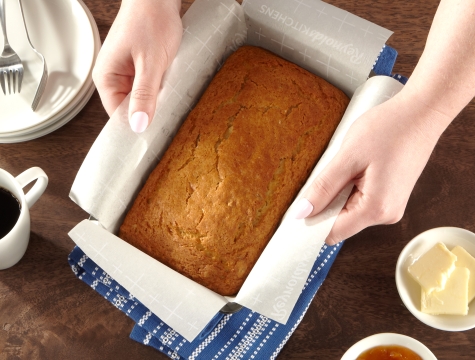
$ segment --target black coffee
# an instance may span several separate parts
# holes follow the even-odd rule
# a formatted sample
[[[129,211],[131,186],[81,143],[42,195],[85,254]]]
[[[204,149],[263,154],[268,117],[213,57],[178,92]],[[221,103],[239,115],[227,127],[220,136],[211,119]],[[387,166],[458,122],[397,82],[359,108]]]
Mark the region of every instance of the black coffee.
[[[5,189],[0,187],[0,239],[6,235],[12,230],[16,223],[20,215],[21,206],[19,201],[17,199],[12,193]]]

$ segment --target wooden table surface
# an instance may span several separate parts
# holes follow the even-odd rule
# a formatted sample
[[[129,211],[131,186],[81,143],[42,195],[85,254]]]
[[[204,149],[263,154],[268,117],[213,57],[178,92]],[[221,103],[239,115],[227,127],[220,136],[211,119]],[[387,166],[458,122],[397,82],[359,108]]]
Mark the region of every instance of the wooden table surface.
[[[166,359],[160,352],[128,339],[134,322],[74,276],[67,262],[67,257],[74,245],[66,233],[87,216],[68,196],[74,178],[91,145],[108,119],[96,92],[81,112],[68,124],[51,134],[35,140],[16,144],[0,144],[0,167],[15,175],[32,166],[40,166],[49,176],[50,181],[47,190],[31,211],[32,222],[30,243],[24,258],[13,268],[0,272],[0,359],[115,359]],[[470,359],[475,358],[475,329],[462,332],[445,332],[428,327],[420,322],[405,309],[397,293],[394,275],[397,258],[406,243],[416,235],[430,228],[442,226],[455,226],[475,231],[475,183],[472,169],[475,155],[475,102],[471,101],[442,136],[411,196],[404,217],[395,225],[368,228],[346,242],[303,320],[280,354],[278,359],[339,359],[350,346],[364,337],[381,332],[393,332],[413,336],[430,348],[439,360]],[[400,52],[394,71],[410,76],[422,51],[438,1],[432,0],[422,2],[379,0],[331,0],[330,3],[395,31],[388,43]],[[120,0],[84,0],[96,19],[103,41],[120,6]],[[192,1],[184,3],[182,12],[186,11]]]

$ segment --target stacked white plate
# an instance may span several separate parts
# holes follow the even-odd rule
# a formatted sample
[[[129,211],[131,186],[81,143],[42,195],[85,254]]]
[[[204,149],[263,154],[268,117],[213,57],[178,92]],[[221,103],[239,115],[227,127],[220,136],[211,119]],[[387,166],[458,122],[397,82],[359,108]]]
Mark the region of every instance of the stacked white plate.
[[[25,69],[21,92],[5,96],[0,89],[0,143],[10,143],[31,140],[48,134],[69,122],[87,103],[95,89],[92,79],[92,69],[101,45],[97,26],[91,13],[81,0],[23,0],[23,7],[30,40],[36,49],[43,54],[46,60],[49,76],[43,96],[36,111],[32,111],[31,106],[42,71],[42,62],[29,45],[17,0],[6,0],[6,12],[7,32],[10,44],[22,60]]]

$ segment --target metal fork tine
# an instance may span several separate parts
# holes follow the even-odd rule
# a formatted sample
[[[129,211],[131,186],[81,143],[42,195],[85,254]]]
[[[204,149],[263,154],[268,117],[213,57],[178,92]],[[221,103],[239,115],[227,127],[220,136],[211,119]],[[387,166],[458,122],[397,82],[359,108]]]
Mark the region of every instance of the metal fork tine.
[[[5,72],[5,78],[4,76],[5,81],[6,91],[7,95],[10,94],[10,71],[7,69]]]
[[[14,67],[11,72],[11,80],[12,90],[12,94],[15,94],[16,90],[16,70]]]
[[[15,76],[14,69],[11,69],[10,72],[10,94],[14,94],[15,92]]]
[[[10,69],[9,69],[7,77],[8,87],[8,91],[10,95],[12,93],[11,88],[11,82],[12,82],[11,78],[12,74],[12,70]]]
[[[18,71],[18,69],[13,69],[12,72],[12,82],[13,94],[15,94],[17,87]]]
[[[23,68],[21,68],[19,69],[18,86],[18,93],[22,92],[21,91],[22,82],[23,78]]]
[[[0,84],[2,88],[4,95],[8,95],[6,93],[5,85],[5,81],[6,71],[5,70],[1,70],[0,77]]]
[[[15,80],[16,84],[15,88],[18,94],[19,92],[20,94],[20,81],[19,83],[20,75],[20,70],[18,67],[16,70],[16,75]]]

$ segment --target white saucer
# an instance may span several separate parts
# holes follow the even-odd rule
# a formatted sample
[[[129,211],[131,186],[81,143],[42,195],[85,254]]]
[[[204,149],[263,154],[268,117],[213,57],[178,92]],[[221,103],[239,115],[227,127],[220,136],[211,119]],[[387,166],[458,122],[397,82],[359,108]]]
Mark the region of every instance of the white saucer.
[[[368,337],[361,340],[348,349],[340,360],[354,360],[363,352],[377,346],[384,345],[396,345],[403,346],[413,351],[425,360],[437,360],[434,354],[423,344],[415,339],[404,335],[392,333],[380,333]]]
[[[454,227],[440,227],[428,230],[420,234],[410,241],[401,252],[396,265],[396,286],[402,301],[408,310],[418,319],[425,324],[434,328],[447,331],[462,331],[471,329],[475,327],[475,300],[470,303],[468,314],[464,316],[460,315],[432,315],[421,312],[420,307],[420,286],[408,273],[407,268],[417,259],[431,248],[438,242],[443,242],[450,251],[457,245],[462,246],[465,250],[473,256],[475,256],[475,234],[467,230]]]
[[[54,131],[63,126],[75,117],[83,108],[87,103],[94,92],[95,88],[94,83],[89,88],[86,94],[78,104],[66,114],[56,122],[51,123],[44,127],[36,131],[30,133],[15,135],[7,137],[0,137],[0,143],[14,143],[32,140],[46,135]]]
[[[93,29],[95,22],[90,20],[89,12],[82,1],[72,0],[40,0],[24,2],[24,10],[30,38],[35,47],[44,55],[48,66],[49,78],[43,97],[36,112],[32,111],[30,106],[41,74],[41,62],[29,47],[24,30],[18,3],[12,0],[6,0],[7,28],[11,45],[23,60],[25,67],[25,71],[21,93],[7,96],[0,94],[0,142],[5,137],[24,135],[35,129],[48,126],[60,119],[55,115],[67,114],[81,102],[90,88],[87,84],[90,77],[95,55],[96,41]]]

